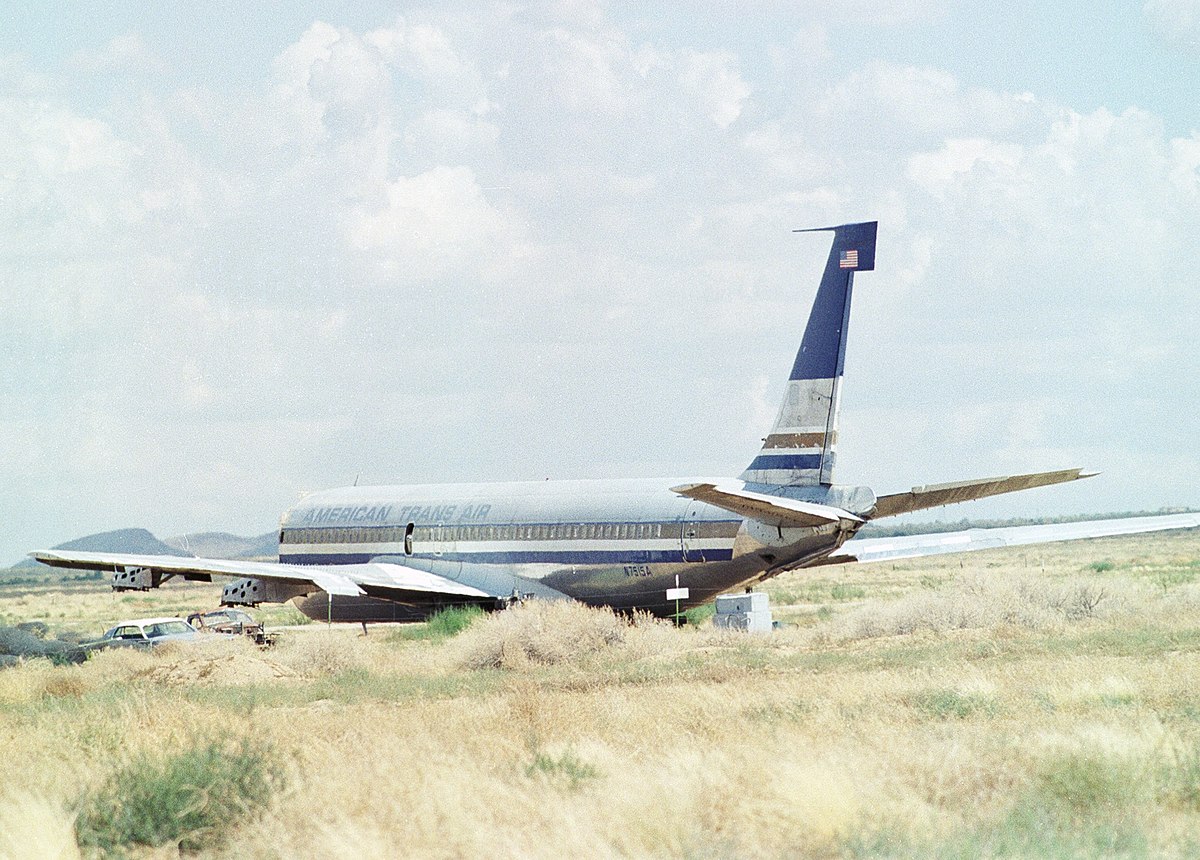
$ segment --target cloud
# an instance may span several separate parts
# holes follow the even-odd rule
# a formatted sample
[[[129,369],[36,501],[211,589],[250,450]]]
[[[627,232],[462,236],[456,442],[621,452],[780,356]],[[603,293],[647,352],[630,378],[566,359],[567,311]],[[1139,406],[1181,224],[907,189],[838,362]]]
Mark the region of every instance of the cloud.
[[[725,129],[738,118],[742,111],[743,103],[751,93],[751,89],[739,76],[736,67],[736,57],[727,53],[689,53],[682,58],[679,80],[686,91],[701,104],[701,109],[718,127]]]
[[[426,12],[365,29],[308,21],[244,86],[211,81],[129,100],[103,88],[81,99],[69,69],[0,60],[0,279],[5,291],[2,397],[7,404],[0,481],[22,502],[1,504],[14,552],[106,527],[141,524],[167,534],[197,528],[266,529],[298,490],[365,479],[446,480],[684,472],[737,473],[774,415],[828,240],[791,229],[879,217],[878,271],[856,280],[838,478],[886,487],[1043,466],[1134,464],[1096,507],[1188,502],[1200,470],[1190,446],[1200,373],[1189,323],[1200,315],[1186,262],[1200,252],[1200,136],[1167,134],[1161,118],[1141,110],[1081,109],[967,83],[935,64],[833,57],[827,48],[842,20],[813,15],[778,44],[818,46],[799,74],[784,54],[623,24],[598,4],[500,9],[494,17]],[[1156,489],[1153,450],[1169,451],[1178,476]],[[890,9],[911,22],[930,6],[900,3]],[[134,62],[120,67],[135,83],[154,73]],[[145,49],[169,59],[173,46],[141,37]]]
[[[1143,9],[1143,15],[1152,27],[1169,43],[1191,48],[1200,47],[1200,4],[1195,0],[1146,0]]]
[[[129,31],[115,37],[98,50],[84,50],[76,52],[71,59],[71,64],[80,70],[90,75],[120,74],[139,75],[153,75],[163,73],[167,68],[166,62],[146,44],[142,35],[135,31]]]
[[[519,228],[488,202],[472,171],[465,167],[439,167],[413,177],[400,177],[387,183],[384,189],[382,205],[374,208],[360,207],[346,220],[346,241],[357,250],[371,256],[379,278],[394,284],[417,282],[453,271],[479,272],[487,268],[486,260],[513,254]]]
[[[1013,170],[1022,158],[1023,148],[1013,144],[1000,144],[984,139],[949,139],[936,152],[916,153],[909,159],[907,177],[917,186],[938,197],[944,197],[948,190],[961,178],[978,170],[1002,173]]]
[[[1042,126],[1055,107],[1038,103],[1029,93],[1005,93],[977,87],[964,87],[954,75],[938,68],[910,66],[875,61],[835,82],[817,105],[822,117],[841,126],[845,136],[859,146],[864,142],[887,145],[894,150],[931,144],[945,137],[990,136],[1000,134],[1016,134]]]

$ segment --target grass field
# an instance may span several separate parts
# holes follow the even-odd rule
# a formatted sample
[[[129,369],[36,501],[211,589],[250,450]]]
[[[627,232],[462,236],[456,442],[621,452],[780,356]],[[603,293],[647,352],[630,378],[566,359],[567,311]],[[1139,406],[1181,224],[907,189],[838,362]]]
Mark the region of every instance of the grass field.
[[[1200,533],[1179,533],[793,573],[767,584],[776,616],[791,626],[760,637],[638,623],[572,605],[531,606],[494,616],[410,628],[297,626],[271,652],[228,641],[153,654],[108,652],[76,667],[33,660],[0,673],[0,857],[138,856],[269,857],[562,857],[1192,857],[1200,849]],[[51,628],[98,632],[120,617],[207,609],[217,598],[216,586],[170,586],[145,595],[113,595],[93,581],[0,587],[0,625],[39,619]],[[287,607],[270,610],[269,625],[296,621]]]

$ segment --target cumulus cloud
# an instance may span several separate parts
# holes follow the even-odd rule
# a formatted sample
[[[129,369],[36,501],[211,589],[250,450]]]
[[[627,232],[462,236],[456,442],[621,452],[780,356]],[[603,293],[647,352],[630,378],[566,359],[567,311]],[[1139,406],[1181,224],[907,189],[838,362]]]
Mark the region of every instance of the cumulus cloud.
[[[382,205],[376,208],[360,208],[349,216],[346,227],[346,240],[357,250],[372,256],[380,277],[396,284],[426,279],[450,271],[478,271],[482,260],[511,253],[516,229],[498,209],[490,204],[469,167],[443,167],[412,177],[400,177],[387,183],[384,189]]]
[[[935,152],[916,153],[909,159],[907,177],[917,186],[938,197],[943,197],[958,180],[977,170],[983,170],[1002,173],[1011,171],[1017,166],[1023,154],[1023,148],[1018,145],[997,143],[984,139],[949,139]]]

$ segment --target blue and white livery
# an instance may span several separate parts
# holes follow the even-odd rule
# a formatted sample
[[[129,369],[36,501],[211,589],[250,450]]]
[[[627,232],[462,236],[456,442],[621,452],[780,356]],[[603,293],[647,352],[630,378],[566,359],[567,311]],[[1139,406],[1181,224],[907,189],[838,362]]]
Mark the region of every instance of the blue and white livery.
[[[677,611],[666,591],[678,585],[689,591],[683,609],[795,568],[1198,526],[1200,515],[1193,514],[883,539],[857,539],[854,534],[870,519],[1088,477],[1077,469],[924,486],[878,497],[870,488],[833,483],[841,392],[854,274],[874,270],[877,223],[867,222],[829,227],[834,239],[776,420],[761,448],[738,478],[633,479],[348,487],[313,494],[281,516],[278,563],[43,550],[30,555],[51,566],[111,569],[114,589],[150,589],[175,576],[211,581],[212,576],[237,577],[224,588],[223,603],[248,605],[297,599],[302,610],[314,617],[350,621],[412,620],[442,606],[472,604],[493,608],[524,598],[564,599],[664,615]]]

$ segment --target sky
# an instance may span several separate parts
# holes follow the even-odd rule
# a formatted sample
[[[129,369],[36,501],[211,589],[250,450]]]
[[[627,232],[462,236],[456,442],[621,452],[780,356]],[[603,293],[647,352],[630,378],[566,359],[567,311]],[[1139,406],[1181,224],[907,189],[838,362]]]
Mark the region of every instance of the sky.
[[[0,16],[0,561],[97,531],[140,526],[162,536],[205,531],[262,534],[305,492],[354,483],[739,474],[772,424],[830,240],[793,229],[879,219],[877,269],[856,278],[835,480],[890,493],[920,484],[1079,466],[1103,473],[1087,481],[934,512],[942,518],[1056,515],[1200,506],[1198,290],[1193,270],[1200,246],[1200,1],[1149,0],[1143,4],[964,4],[927,0],[630,3],[320,2],[173,4],[9,0]]]

